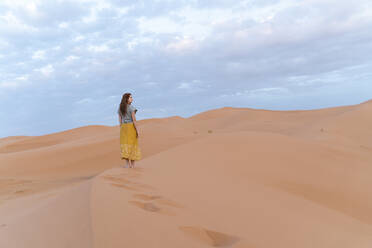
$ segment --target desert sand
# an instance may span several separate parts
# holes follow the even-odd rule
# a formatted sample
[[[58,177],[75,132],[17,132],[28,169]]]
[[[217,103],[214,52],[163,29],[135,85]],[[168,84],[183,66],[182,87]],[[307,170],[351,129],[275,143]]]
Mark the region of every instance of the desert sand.
[[[119,143],[119,126],[87,126],[41,136],[14,136],[0,139],[0,248],[75,248],[172,247],[294,248],[372,248],[372,101],[354,105],[302,111],[274,111],[259,109],[225,107],[200,113],[189,118],[175,117],[142,120],[138,121],[140,148],[143,156],[134,169],[118,167],[126,162],[120,160]]]

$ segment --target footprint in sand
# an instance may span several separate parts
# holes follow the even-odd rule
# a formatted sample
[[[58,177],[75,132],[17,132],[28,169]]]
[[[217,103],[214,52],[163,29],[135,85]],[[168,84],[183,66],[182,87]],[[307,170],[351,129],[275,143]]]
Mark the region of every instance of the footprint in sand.
[[[130,184],[131,182],[131,181],[126,179],[122,177],[119,177],[107,175],[105,176],[103,176],[101,177],[107,180],[119,183],[125,183]]]
[[[129,201],[130,203],[135,205],[147,211],[154,212],[159,212],[161,209],[154,204],[152,203],[146,203],[145,201],[145,203],[137,201]]]
[[[132,197],[146,201],[152,201],[156,202],[156,203],[161,205],[165,205],[178,208],[183,208],[183,206],[175,202],[164,198],[164,197],[157,195],[152,195],[140,194],[136,194]]]
[[[129,203],[134,205],[144,210],[149,212],[153,212],[161,214],[175,216],[173,215],[175,214],[170,211],[165,209],[159,208],[156,204],[149,202],[131,201],[129,201]]]
[[[137,198],[142,200],[149,201],[162,198],[161,196],[156,196],[141,194],[136,194],[132,196],[135,198]]]
[[[16,194],[21,194],[26,193],[31,191],[27,189],[23,189],[25,190],[18,190],[13,193]]]
[[[105,179],[113,182],[116,183],[111,185],[120,187],[123,186],[122,188],[125,188],[138,191],[141,190],[153,190],[154,188],[154,187],[144,184],[135,182],[124,178],[125,177],[120,177],[108,175],[104,176],[101,177]]]
[[[117,187],[129,190],[136,191],[141,191],[140,189],[133,187],[122,184],[115,183],[111,183],[111,185]]]
[[[201,243],[209,245],[215,247],[229,247],[236,243],[239,239],[238,237],[223,233],[211,230],[196,226],[179,226],[179,229],[188,236],[193,239]]]
[[[164,205],[172,207],[183,208],[180,204],[167,199],[165,199],[161,196],[157,195],[139,194],[134,194],[133,197],[141,200],[146,202],[144,202],[133,200],[128,202],[146,211],[175,216],[174,213],[168,209],[161,208],[157,205]],[[108,175],[100,176],[105,179],[112,182],[111,185],[117,187],[133,191],[154,190],[155,188],[151,186],[144,184],[132,181],[125,178],[127,176],[123,173],[121,173],[120,176]],[[154,202],[148,202],[152,200]]]
[[[173,201],[167,199],[161,198],[162,199],[157,199],[155,200],[158,204],[165,205],[178,208],[183,208],[185,207]]]

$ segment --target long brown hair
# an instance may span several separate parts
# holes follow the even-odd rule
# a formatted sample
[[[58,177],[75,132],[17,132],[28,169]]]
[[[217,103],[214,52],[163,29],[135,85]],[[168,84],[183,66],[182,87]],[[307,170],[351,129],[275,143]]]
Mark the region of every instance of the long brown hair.
[[[123,116],[125,116],[127,111],[127,107],[128,103],[127,105],[128,100],[131,95],[131,93],[125,93],[124,95],[123,93],[122,99],[120,105],[120,112],[121,112]]]

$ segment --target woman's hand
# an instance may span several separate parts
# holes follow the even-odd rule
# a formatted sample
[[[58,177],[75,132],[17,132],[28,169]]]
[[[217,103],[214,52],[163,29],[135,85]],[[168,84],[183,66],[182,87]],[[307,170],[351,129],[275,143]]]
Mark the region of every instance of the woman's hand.
[[[136,133],[136,138],[138,138],[138,130],[135,122],[134,121],[134,126]]]

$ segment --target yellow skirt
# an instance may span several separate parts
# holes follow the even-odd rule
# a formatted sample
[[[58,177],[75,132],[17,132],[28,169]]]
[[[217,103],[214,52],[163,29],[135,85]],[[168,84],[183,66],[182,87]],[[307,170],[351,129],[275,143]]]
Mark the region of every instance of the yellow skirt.
[[[138,142],[138,138],[136,136],[136,130],[133,123],[122,123],[120,127],[120,139],[121,155],[121,159],[140,160],[141,158],[141,152],[139,148]]]

